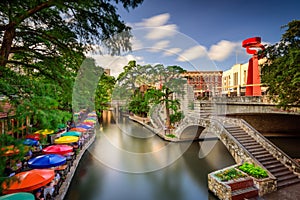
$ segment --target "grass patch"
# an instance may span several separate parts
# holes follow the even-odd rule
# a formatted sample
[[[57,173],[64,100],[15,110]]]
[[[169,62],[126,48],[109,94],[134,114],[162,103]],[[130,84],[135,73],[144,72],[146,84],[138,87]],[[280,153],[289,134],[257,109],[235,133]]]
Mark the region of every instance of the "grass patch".
[[[175,138],[177,137],[173,134],[168,134],[166,136],[171,138]]]

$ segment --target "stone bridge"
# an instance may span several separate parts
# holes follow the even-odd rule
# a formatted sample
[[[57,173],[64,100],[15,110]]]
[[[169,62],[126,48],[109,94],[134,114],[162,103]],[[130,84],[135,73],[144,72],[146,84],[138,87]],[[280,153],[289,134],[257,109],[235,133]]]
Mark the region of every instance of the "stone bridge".
[[[184,140],[188,139],[186,135],[186,131],[191,127],[198,127],[200,128],[192,130],[194,134],[188,133],[189,137],[194,137],[189,139],[197,139],[201,134],[214,133],[226,147],[235,160],[238,165],[244,162],[252,163],[261,167],[268,172],[269,177],[262,180],[253,180],[258,187],[260,196],[269,193],[286,186],[297,183],[300,183],[300,165],[272,143],[250,125],[242,119],[217,116],[202,117],[195,115],[187,115],[180,125],[176,129],[175,134],[178,138]]]

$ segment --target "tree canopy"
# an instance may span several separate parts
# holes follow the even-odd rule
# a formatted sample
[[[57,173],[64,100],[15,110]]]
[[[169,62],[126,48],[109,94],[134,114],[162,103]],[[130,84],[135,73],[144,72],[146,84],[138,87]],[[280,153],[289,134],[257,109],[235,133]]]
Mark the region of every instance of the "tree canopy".
[[[262,66],[261,75],[262,73],[262,83],[265,83],[268,87],[267,91],[273,101],[279,103],[277,104],[285,109],[291,106],[296,105],[300,105],[300,41],[300,20],[295,20],[290,22],[286,25],[282,27],[286,29],[280,41],[276,44],[267,46],[264,52],[263,52],[267,60]]]
[[[46,0],[34,1],[26,0],[22,1],[16,0],[2,0],[0,6],[0,95],[7,97],[10,103],[13,104],[18,113],[15,115],[21,118],[29,114],[34,115],[36,119],[35,125],[44,128],[55,128],[61,120],[65,121],[70,115],[72,99],[72,89],[78,71],[82,63],[85,58],[84,53],[91,50],[98,50],[93,47],[107,47],[103,50],[112,54],[117,54],[131,49],[129,40],[130,38],[130,28],[121,19],[117,12],[116,5],[121,3],[125,9],[134,8],[140,4],[143,0],[78,0],[74,1],[52,0]]]
[[[164,104],[166,109],[165,108],[166,118],[166,126],[169,127],[171,123],[170,115],[171,116],[170,109],[174,112],[179,116],[176,112],[179,108],[180,103],[177,98],[173,98],[172,94],[182,95],[184,93],[183,86],[186,81],[181,78],[180,74],[186,71],[179,66],[170,66],[164,67],[161,63],[153,66],[149,65],[140,66],[134,61],[129,61],[128,65],[124,66],[124,71],[119,75],[115,89],[113,93],[114,94],[113,98],[124,100],[128,103],[130,110],[136,114],[140,114],[145,116],[145,113],[149,111],[149,104]]]

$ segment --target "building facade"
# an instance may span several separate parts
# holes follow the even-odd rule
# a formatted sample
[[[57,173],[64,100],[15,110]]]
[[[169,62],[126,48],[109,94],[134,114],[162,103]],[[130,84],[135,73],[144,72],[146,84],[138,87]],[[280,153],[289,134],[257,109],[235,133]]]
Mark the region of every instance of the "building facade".
[[[187,84],[193,87],[194,91],[194,95],[195,99],[200,99],[206,97],[216,96],[220,96],[222,92],[222,76],[223,72],[221,71],[188,71],[184,73],[183,72],[182,76],[187,78]]]
[[[225,96],[245,96],[246,88],[247,84],[248,64],[249,63],[245,63],[243,64],[236,64],[232,66],[229,70],[223,72],[222,79],[222,95]],[[261,86],[262,93],[266,92],[266,87]],[[262,59],[263,60],[259,60],[259,64],[261,64],[265,61]]]

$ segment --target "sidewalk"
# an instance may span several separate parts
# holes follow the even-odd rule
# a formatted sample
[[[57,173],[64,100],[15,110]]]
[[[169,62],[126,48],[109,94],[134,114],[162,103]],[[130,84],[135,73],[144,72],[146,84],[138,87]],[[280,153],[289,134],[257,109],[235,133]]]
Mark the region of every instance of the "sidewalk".
[[[282,188],[279,190],[263,196],[263,199],[268,200],[295,200],[300,199],[300,183],[286,187]]]

